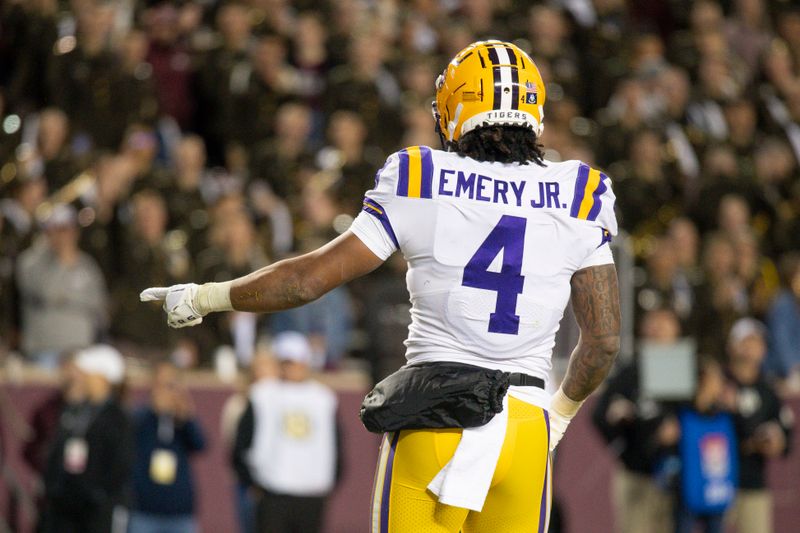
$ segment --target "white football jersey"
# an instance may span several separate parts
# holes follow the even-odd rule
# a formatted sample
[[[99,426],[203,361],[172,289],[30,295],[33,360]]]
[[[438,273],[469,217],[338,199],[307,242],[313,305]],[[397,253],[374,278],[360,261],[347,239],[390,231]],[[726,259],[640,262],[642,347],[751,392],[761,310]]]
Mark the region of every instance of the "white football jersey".
[[[617,230],[610,178],[580,161],[524,165],[482,162],[453,153],[416,145],[391,155],[376,176],[375,188],[367,192],[362,211],[352,225],[351,230],[380,258],[385,259],[400,249],[408,262],[407,285],[412,305],[406,355],[409,362],[455,361],[513,372],[521,372],[547,379],[555,336],[570,295],[570,281],[574,272],[585,267],[613,263],[609,242]]]

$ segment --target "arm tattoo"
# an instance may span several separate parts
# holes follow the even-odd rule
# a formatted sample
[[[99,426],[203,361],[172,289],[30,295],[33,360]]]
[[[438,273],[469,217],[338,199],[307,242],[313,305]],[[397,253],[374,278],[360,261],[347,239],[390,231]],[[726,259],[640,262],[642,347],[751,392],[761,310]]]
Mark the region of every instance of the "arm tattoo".
[[[234,308],[242,311],[269,312],[287,309],[302,305],[313,299],[309,295],[310,280],[304,277],[297,264],[297,259],[289,259],[263,268],[247,276],[234,286],[231,291],[231,299]]]
[[[274,312],[300,306],[316,299],[336,287],[373,270],[383,263],[360,239],[350,232],[346,233],[313,252],[274,263],[233,282],[230,295],[234,309],[241,311],[260,312]]]
[[[617,274],[613,264],[584,268],[573,275],[571,283],[572,290],[571,299],[576,318],[580,329],[580,338],[578,344],[572,354],[562,388],[567,396],[576,401],[582,401],[603,381],[612,366],[619,348],[620,317]]]

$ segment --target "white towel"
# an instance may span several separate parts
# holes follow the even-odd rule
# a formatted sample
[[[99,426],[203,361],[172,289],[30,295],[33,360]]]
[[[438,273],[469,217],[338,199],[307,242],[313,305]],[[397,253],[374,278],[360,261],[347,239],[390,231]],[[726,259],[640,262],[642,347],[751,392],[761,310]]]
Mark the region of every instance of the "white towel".
[[[497,414],[486,424],[480,427],[464,429],[459,443],[453,456],[426,487],[437,496],[439,501],[444,504],[468,509],[480,512],[486,499],[502,448],[508,423],[508,395],[503,398],[503,411]]]

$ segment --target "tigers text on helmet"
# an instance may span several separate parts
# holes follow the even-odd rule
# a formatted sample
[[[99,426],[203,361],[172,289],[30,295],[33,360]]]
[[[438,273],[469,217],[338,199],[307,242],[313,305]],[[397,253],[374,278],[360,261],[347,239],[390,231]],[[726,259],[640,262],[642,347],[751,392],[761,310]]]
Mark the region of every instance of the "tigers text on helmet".
[[[543,128],[543,108],[545,101],[545,87],[538,69],[527,53],[511,43],[494,40],[476,42],[466,47],[453,58],[436,82],[436,96],[433,105],[433,112],[438,131],[445,141],[455,142],[463,135],[477,128],[487,126],[518,126],[528,128],[540,136]]]

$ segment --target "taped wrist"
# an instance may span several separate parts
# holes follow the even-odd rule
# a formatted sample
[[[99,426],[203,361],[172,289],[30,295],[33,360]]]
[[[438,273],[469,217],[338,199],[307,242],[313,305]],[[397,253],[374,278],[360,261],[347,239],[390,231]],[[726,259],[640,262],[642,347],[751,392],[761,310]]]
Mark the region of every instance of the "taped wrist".
[[[575,401],[566,396],[561,388],[551,397],[551,405],[549,411],[550,419],[550,438],[549,443],[550,451],[553,451],[560,441],[566,431],[568,425],[583,403],[582,401]]]
[[[567,420],[571,420],[575,415],[583,403],[583,401],[575,401],[566,396],[560,387],[551,400],[551,406],[550,410],[554,411]]]
[[[233,311],[230,296],[230,289],[232,281],[217,283],[206,283],[199,286],[193,303],[196,310],[203,316],[211,312]]]

